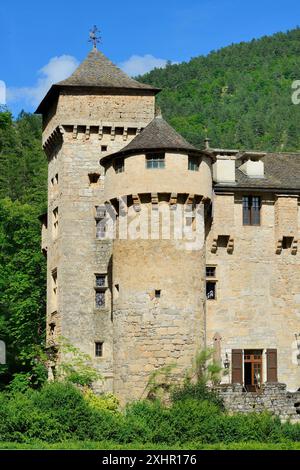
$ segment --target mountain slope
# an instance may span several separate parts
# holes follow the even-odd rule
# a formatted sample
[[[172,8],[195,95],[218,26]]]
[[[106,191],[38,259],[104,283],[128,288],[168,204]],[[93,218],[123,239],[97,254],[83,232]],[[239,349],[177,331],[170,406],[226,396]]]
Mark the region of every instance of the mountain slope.
[[[280,33],[249,42],[232,45],[210,53],[207,57],[201,56],[193,59],[189,62],[175,65],[169,65],[164,69],[155,69],[138,80],[164,89],[158,97],[158,102],[166,119],[188,140],[195,145],[202,146],[206,127],[211,141],[211,145],[217,147],[232,147],[276,151],[293,151],[300,150],[300,105],[294,105],[291,100],[292,91],[291,86],[294,80],[300,80],[300,27],[286,33]]]

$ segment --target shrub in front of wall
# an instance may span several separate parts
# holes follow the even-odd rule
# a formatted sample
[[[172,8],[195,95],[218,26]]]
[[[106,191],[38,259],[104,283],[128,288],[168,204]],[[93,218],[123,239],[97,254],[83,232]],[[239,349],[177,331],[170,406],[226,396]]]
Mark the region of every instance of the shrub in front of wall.
[[[100,411],[104,410],[114,412],[112,413],[117,413],[119,409],[119,402],[115,395],[111,393],[97,395],[89,388],[84,388],[83,392],[86,402],[94,409]]]
[[[194,399],[200,402],[203,401],[207,401],[212,403],[219,407],[220,409],[224,409],[223,401],[217,393],[213,390],[207,387],[204,383],[200,382],[193,383],[191,382],[186,382],[185,384],[178,386],[174,387],[171,394],[171,400],[175,403],[179,401],[190,399]]]
[[[198,440],[199,442],[210,443],[219,442],[219,428],[222,417],[222,413],[219,406],[209,401],[199,401],[193,398],[192,398],[176,402],[175,402],[170,409],[170,417],[172,422],[172,426],[175,431],[175,442],[180,442],[182,443],[194,440]]]
[[[282,429],[282,425],[279,419],[273,416],[269,413],[265,412],[260,414],[256,413],[244,414],[246,413],[237,413],[230,416],[224,412],[220,423],[219,436],[220,441],[227,443],[232,442],[248,442],[252,441],[263,442],[278,442],[283,440]]]
[[[147,442],[160,443],[165,443],[174,442],[175,433],[174,431],[169,409],[162,405],[159,400],[151,401],[143,401],[135,402],[127,406],[126,411],[124,425],[120,430],[120,434],[119,436],[120,442],[124,442],[124,443],[137,441],[143,443]]]

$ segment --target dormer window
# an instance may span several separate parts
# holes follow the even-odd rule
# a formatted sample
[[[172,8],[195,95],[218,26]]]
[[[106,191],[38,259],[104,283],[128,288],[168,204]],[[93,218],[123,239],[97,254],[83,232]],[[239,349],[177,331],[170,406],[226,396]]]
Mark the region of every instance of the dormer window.
[[[157,154],[148,154],[146,157],[146,168],[149,169],[161,169],[165,168],[165,154],[161,153]]]
[[[125,167],[124,162],[124,158],[119,158],[114,161],[114,165],[115,173],[120,173],[124,172]]]
[[[199,171],[200,162],[198,157],[192,156],[188,156],[188,170],[195,171]]]

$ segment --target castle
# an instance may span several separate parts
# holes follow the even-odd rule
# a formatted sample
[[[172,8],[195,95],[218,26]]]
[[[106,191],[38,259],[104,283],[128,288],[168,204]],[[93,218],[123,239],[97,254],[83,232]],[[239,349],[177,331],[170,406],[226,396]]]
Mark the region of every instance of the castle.
[[[215,358],[229,373],[221,380],[225,383],[241,384],[246,392],[256,391],[265,383],[286,382],[289,391],[300,388],[300,260],[298,251],[300,175],[300,154],[274,153],[211,148],[207,140],[203,149],[197,149],[177,133],[155,110],[155,96],[160,90],[137,81],[127,76],[94,47],[70,77],[52,86],[36,111],[43,115],[43,146],[48,159],[48,213],[43,217],[42,248],[47,257],[47,346],[55,352],[60,335],[92,357],[93,365],[105,380],[95,384],[95,389],[114,392],[123,403],[143,396],[150,374],[168,364],[177,364],[173,374],[180,378],[192,364],[198,350],[213,346]],[[50,375],[55,373],[55,360],[50,365]]]

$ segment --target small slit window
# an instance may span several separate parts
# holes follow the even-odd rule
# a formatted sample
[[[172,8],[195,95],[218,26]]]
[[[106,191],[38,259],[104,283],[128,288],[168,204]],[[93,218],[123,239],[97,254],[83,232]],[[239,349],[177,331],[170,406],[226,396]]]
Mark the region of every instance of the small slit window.
[[[206,269],[206,277],[213,278],[215,277],[216,273],[216,267],[214,266],[207,266]]]
[[[95,342],[95,356],[98,357],[102,357],[103,355],[103,342]]]

